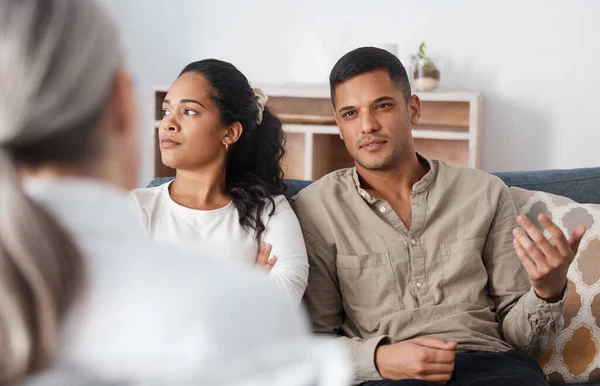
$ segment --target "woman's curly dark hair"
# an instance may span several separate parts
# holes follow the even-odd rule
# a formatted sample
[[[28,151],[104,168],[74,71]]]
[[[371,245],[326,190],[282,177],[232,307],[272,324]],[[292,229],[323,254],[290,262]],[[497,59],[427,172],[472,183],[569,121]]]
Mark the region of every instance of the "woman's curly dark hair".
[[[240,223],[244,228],[253,230],[258,241],[266,228],[260,217],[266,210],[271,216],[275,210],[274,195],[285,194],[286,187],[283,181],[283,173],[280,162],[285,153],[284,146],[284,135],[281,121],[265,106],[261,124],[256,123],[259,113],[256,96],[246,77],[232,64],[214,59],[207,59],[191,63],[184,68],[179,76],[189,72],[201,74],[210,85],[209,95],[220,111],[221,123],[227,126],[239,121],[244,129],[238,141],[230,147],[226,167],[226,189],[238,211],[240,216]]]

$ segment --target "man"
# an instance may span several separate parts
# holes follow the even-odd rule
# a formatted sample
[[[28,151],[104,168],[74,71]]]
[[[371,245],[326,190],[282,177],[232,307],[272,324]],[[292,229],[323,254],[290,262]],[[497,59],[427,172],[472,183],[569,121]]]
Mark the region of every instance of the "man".
[[[498,178],[478,170],[451,166],[441,161],[429,160],[415,152],[411,129],[420,119],[420,102],[418,96],[412,94],[405,69],[396,57],[381,49],[366,47],[349,52],[337,62],[330,75],[331,95],[340,136],[354,161],[356,167],[331,173],[302,191],[292,201],[303,229],[309,254],[310,274],[305,299],[316,332],[340,335],[349,345],[355,362],[356,380],[365,384],[416,385],[444,384],[477,385],[547,385],[542,372],[533,358],[548,349],[563,326],[563,311],[568,269],[585,228],[576,228],[569,241],[547,216],[539,220],[555,240],[551,244],[530,221],[521,216],[507,186]]]

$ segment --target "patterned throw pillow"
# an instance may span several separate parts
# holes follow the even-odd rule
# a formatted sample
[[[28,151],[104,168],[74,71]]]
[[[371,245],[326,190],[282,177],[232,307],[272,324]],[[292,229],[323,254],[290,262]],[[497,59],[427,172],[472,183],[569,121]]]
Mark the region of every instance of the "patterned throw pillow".
[[[538,360],[551,384],[584,383],[600,380],[600,205],[577,203],[567,198],[542,192],[530,191],[513,187],[511,190],[521,212],[541,228],[537,218],[542,212],[549,217],[568,235],[576,226],[585,225],[587,229],[575,259],[568,272],[569,286],[564,312],[565,328],[559,335],[553,347]]]

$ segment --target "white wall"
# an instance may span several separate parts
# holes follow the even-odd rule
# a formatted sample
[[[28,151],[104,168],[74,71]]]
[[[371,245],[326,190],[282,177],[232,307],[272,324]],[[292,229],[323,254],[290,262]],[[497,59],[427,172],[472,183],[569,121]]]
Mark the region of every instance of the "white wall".
[[[152,147],[151,138],[153,123],[152,110],[153,102],[153,89],[158,86],[165,87],[171,83],[186,64],[200,57],[202,50],[196,35],[198,20],[198,11],[202,2],[179,0],[166,1],[160,0],[98,0],[114,19],[121,32],[128,67],[132,73],[136,87],[141,116],[143,156],[140,185],[144,187],[153,175],[153,166],[149,161]],[[191,12],[185,12],[191,8]]]
[[[115,15],[123,32],[143,111],[145,134],[151,127],[150,99],[154,85],[168,85],[187,62],[209,57],[214,57],[232,62],[254,83],[282,83],[296,78],[288,65],[303,44],[316,36],[322,44],[313,51],[302,55],[309,58],[302,72],[303,79],[325,80],[332,63],[346,51],[361,45],[393,43],[398,45],[400,58],[405,62],[422,40],[426,41],[431,55],[443,55],[446,59],[443,77],[446,87],[482,91],[484,96],[483,168],[490,171],[600,166],[600,157],[596,151],[600,143],[600,52],[597,41],[600,34],[600,2],[593,0],[562,1],[558,0],[452,0],[382,0],[370,2],[363,0],[304,0],[204,1],[182,0],[103,0]]]

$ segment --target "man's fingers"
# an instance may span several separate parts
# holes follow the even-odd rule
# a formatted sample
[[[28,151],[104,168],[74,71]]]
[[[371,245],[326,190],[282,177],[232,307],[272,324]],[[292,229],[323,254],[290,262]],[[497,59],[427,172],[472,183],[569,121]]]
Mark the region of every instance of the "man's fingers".
[[[454,365],[453,363],[449,364],[443,363],[431,363],[427,365],[427,367],[424,372],[424,375],[430,375],[451,374],[454,370]]]
[[[527,253],[523,247],[520,243],[518,239],[515,238],[513,241],[514,248],[518,255],[524,268],[525,268],[530,278],[537,278],[538,274],[537,267],[533,260]]]
[[[576,254],[579,248],[580,243],[587,230],[585,226],[581,225],[574,229],[571,234],[569,241],[569,245],[574,256]]]
[[[554,242],[554,246],[559,252],[563,256],[569,255],[569,250],[570,250],[568,242],[564,234],[560,228],[547,216],[543,214],[538,215],[538,219],[542,225],[549,233],[551,235]],[[547,254],[549,252],[544,252]]]
[[[414,342],[422,346],[436,349],[445,350],[453,350],[457,347],[457,343],[448,341],[444,339],[429,337],[421,337],[414,339]]]
[[[519,240],[523,246],[529,253],[532,258],[536,261],[540,259],[545,263],[548,258],[552,259],[556,257],[556,249],[546,238],[541,230],[536,227],[526,216],[522,215],[517,217],[518,224],[522,227],[526,234],[525,236],[533,243],[530,247],[521,237]],[[541,221],[542,217],[541,214],[538,220],[545,226],[553,226],[557,228],[548,218],[546,222]],[[535,248],[540,252],[536,254],[535,250],[529,248]],[[555,239],[554,242],[560,243],[560,239]],[[514,231],[515,238],[520,236]],[[558,229],[560,234],[560,229]]]
[[[513,234],[521,246],[535,263],[538,268],[547,264],[546,258],[543,253],[539,250],[537,246],[523,229],[519,228],[515,228],[513,231]]]
[[[453,367],[455,360],[455,349],[430,349],[433,350],[429,353],[427,362],[433,364],[451,364]]]

